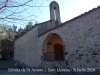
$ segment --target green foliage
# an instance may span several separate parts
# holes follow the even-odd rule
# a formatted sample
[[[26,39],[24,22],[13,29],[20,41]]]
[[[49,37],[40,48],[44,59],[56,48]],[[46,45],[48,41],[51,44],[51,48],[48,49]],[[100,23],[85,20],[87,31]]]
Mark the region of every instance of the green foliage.
[[[27,24],[25,29],[26,31],[32,28],[33,26],[32,22],[28,22],[28,26]]]
[[[19,31],[16,31],[17,27],[18,26],[13,25],[12,27],[7,25],[0,25],[0,60],[2,58],[3,59],[7,58],[5,57],[13,56],[14,48],[14,41],[17,37],[18,38],[30,30],[33,26],[32,22],[28,22],[28,23],[24,29],[21,28],[21,27],[17,30]],[[36,21],[35,26],[37,23]]]
[[[0,25],[0,40],[3,39],[7,38],[6,37],[6,27],[4,25]]]
[[[18,38],[30,30],[33,26],[32,22],[28,22],[28,23],[24,29],[23,29],[20,27],[17,32],[15,36],[15,39]]]
[[[2,59],[2,55],[0,53],[0,59]]]
[[[0,54],[2,58],[3,59],[4,59],[9,56],[13,56],[14,46],[14,32],[11,28],[7,29],[5,25],[0,25]]]

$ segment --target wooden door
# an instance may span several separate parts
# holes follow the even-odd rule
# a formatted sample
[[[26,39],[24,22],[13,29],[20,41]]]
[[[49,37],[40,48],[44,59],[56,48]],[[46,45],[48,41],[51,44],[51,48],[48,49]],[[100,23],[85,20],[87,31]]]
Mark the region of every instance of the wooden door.
[[[63,46],[59,44],[55,44],[54,47],[55,59],[56,60],[64,60],[64,55]]]

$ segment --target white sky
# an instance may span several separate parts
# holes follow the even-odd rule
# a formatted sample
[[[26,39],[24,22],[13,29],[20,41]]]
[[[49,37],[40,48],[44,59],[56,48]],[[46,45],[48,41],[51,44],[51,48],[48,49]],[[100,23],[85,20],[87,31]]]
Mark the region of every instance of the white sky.
[[[79,15],[85,13],[83,12],[87,12],[92,9],[95,8],[100,5],[100,0],[55,0],[59,5],[60,9],[61,21],[64,22],[73,18]],[[48,20],[49,15],[48,13],[47,20]],[[45,18],[46,18],[46,17],[45,16]]]
[[[81,14],[83,14],[83,13],[93,9],[94,8],[95,8],[100,5],[100,0],[55,0],[59,5],[60,10],[60,14],[61,20],[62,23],[71,19]],[[42,6],[47,6],[45,7],[41,7],[37,8],[39,7],[29,8],[25,8],[27,12],[24,11],[22,14],[21,13],[19,17],[23,15],[28,16],[32,15],[36,15],[37,17],[34,18],[33,16],[29,17],[28,18],[29,21],[27,22],[20,21],[20,22],[14,24],[18,26],[18,29],[20,27],[24,28],[28,23],[30,21],[32,21],[34,25],[35,21],[33,20],[35,20],[39,23],[44,22],[50,20],[50,16],[49,5],[51,1],[54,1],[52,0],[32,0],[34,1],[29,4],[32,5],[36,6],[35,5],[37,6],[41,5],[41,3],[43,3]],[[22,8],[21,8],[21,9],[25,10]],[[21,0],[17,0],[20,1],[21,1]],[[10,22],[9,24],[11,25]],[[13,10],[12,8],[11,10]],[[18,10],[20,10],[19,8]],[[25,0],[22,0],[23,1]]]
[[[64,9],[63,9],[63,5],[61,4],[61,10],[63,10],[61,11],[62,22],[70,19],[74,17],[77,16],[85,12],[88,12],[90,10],[94,8],[95,8],[100,5],[100,0],[74,0],[74,2],[72,2],[73,0],[70,0],[70,2],[68,2],[68,3],[66,2],[67,4],[64,5],[67,7],[67,9],[65,10],[65,12],[62,12],[62,11],[64,11]],[[69,4],[68,7],[67,7],[67,4]],[[64,15],[65,15],[65,18],[64,18]],[[68,7],[70,7],[68,8]]]

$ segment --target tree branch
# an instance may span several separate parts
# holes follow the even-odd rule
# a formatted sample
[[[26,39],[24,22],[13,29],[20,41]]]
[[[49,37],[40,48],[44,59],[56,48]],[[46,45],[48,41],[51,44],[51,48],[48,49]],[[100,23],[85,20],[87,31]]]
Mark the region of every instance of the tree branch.
[[[30,0],[28,1],[23,4],[18,5],[14,6],[5,6],[8,7],[18,7],[23,6],[32,1],[33,0]]]
[[[8,6],[7,4],[9,0],[6,0],[5,4],[3,4],[5,5],[1,7],[0,10],[6,7],[18,7],[23,6],[32,1],[33,0],[29,0],[23,4],[17,5],[13,6],[15,5],[11,6]]]

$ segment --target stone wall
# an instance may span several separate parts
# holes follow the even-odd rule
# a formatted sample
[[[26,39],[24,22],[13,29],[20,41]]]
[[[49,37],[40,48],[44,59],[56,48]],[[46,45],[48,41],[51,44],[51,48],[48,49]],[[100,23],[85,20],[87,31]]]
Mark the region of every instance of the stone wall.
[[[81,68],[79,67],[88,68],[98,68],[100,69],[100,36],[100,8],[94,10],[93,11],[83,15],[83,16],[78,17],[70,21],[63,23],[62,26],[60,26],[54,29],[48,31],[42,30],[43,25],[45,26],[47,25],[48,29],[50,27],[52,23],[50,24],[45,24],[37,26],[27,33],[15,41],[15,50],[14,59],[24,63],[29,66],[40,67],[38,66],[43,66],[42,63],[44,62],[43,59],[43,47],[44,41],[49,34],[54,33],[58,34],[61,38],[64,44],[65,60],[68,64],[66,65],[69,66],[71,68]],[[48,63],[46,62],[45,62],[46,64]],[[44,66],[46,66],[45,64]],[[48,66],[50,66],[49,64]],[[44,35],[41,35],[42,34]]]
[[[99,57],[100,59],[100,52],[99,54],[100,48],[100,9],[95,11],[94,11],[79,18],[70,23],[68,23],[66,27],[64,29],[66,33],[66,51],[68,51],[68,59],[71,67],[76,67],[81,68],[79,67],[90,68],[100,68],[99,66],[100,62]]]
[[[37,30],[37,26],[35,27],[30,31],[15,41],[14,48],[15,48],[14,51],[14,60],[17,61],[21,61],[19,62],[26,64],[24,65],[31,66],[38,67],[38,66],[40,63],[40,58],[41,54],[39,53],[38,46],[38,42],[37,44],[38,40],[38,37],[37,39],[38,34]]]
[[[72,69],[74,67],[81,68],[79,67],[88,68],[98,68],[100,69],[100,42],[100,8],[97,9],[99,10],[92,10],[94,11],[87,13],[89,14],[84,14],[84,15],[74,19],[74,20],[67,22],[62,24],[62,26],[58,27],[53,30],[52,30],[41,36],[39,36],[40,38],[40,40],[45,40],[46,37],[51,33],[55,33],[59,35],[62,39],[64,43],[65,47],[65,60],[68,61],[69,65]],[[42,44],[41,45],[42,47]]]
[[[49,31],[54,28],[60,25],[59,22],[54,20],[55,21],[52,20],[51,20],[38,24],[38,36],[39,36],[47,32],[48,31]]]

